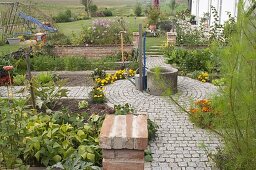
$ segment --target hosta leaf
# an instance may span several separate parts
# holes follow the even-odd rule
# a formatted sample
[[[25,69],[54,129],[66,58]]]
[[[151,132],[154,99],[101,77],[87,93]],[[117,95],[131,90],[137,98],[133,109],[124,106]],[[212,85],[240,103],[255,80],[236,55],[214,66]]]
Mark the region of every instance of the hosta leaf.
[[[33,145],[33,146],[36,150],[40,150],[40,142],[38,141],[39,142],[35,142]]]
[[[89,153],[87,153],[87,159],[91,161],[92,162],[96,161],[95,160],[95,154]]]
[[[79,137],[83,137],[85,134],[82,130],[78,130],[77,134]]]
[[[80,136],[77,135],[73,136],[77,139],[75,140],[78,140],[81,144],[82,140],[80,137]]]
[[[44,164],[42,165],[48,166],[48,165],[50,158],[46,157],[42,158],[42,161],[40,161]]]
[[[84,129],[87,131],[89,131],[91,128],[92,127],[88,125],[84,125]]]
[[[69,145],[70,144],[68,140],[66,140],[62,142],[63,149],[67,149]]]
[[[70,156],[75,150],[74,148],[70,147],[69,148],[65,153],[64,151],[64,158],[66,158]]]
[[[53,144],[53,148],[57,148],[62,146],[56,142]]]
[[[62,159],[63,158],[59,155],[56,155],[52,158],[56,163],[61,161]]]
[[[78,154],[82,155],[82,154],[86,152],[87,149],[85,145],[80,145],[78,148]]]
[[[81,157],[84,159],[88,158],[87,157],[87,153],[86,152],[82,154],[81,153]]]
[[[56,133],[55,132],[59,130],[59,128],[55,128],[52,130],[52,134]]]
[[[40,158],[40,151],[39,151],[34,155],[36,158],[38,162]]]
[[[86,151],[92,153],[94,153],[94,150],[90,147],[86,147]]]
[[[51,138],[52,134],[52,131],[50,129],[48,133],[47,132],[47,137],[50,138]]]

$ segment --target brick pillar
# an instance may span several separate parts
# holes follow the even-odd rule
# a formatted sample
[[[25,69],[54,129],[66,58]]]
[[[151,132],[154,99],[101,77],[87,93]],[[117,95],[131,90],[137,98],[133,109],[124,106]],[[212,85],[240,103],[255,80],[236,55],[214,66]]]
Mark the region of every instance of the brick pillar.
[[[176,44],[176,40],[177,34],[176,32],[167,32],[167,41],[168,45],[175,45]]]
[[[147,116],[146,115],[107,115],[103,123],[100,135],[100,146],[103,151],[103,170],[144,170],[144,151],[147,147],[148,143]]]
[[[135,48],[138,48],[139,40],[139,32],[133,32],[133,44]]]

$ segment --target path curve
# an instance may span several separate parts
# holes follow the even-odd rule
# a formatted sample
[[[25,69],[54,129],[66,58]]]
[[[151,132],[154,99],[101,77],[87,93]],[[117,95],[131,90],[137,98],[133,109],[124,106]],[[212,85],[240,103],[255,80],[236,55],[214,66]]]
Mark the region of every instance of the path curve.
[[[149,94],[140,92],[127,80],[121,80],[105,87],[106,96],[110,104],[123,104],[128,103],[132,105],[137,112],[147,112],[150,119],[155,121],[159,127],[156,140],[150,144],[151,152],[152,150],[153,162],[146,169],[160,170],[179,169],[212,169],[212,165],[210,163],[204,150],[200,146],[203,142],[209,150],[213,150],[219,146],[219,140],[215,135],[204,130],[197,128],[190,122],[188,117],[185,112],[183,112],[171,101],[167,98],[149,95]],[[175,96],[182,105],[188,108],[192,100],[205,98],[217,92],[217,88],[211,84],[207,83],[203,83],[186,77],[178,77],[178,89],[179,93]],[[159,65],[165,65],[163,57],[148,57],[149,68]]]

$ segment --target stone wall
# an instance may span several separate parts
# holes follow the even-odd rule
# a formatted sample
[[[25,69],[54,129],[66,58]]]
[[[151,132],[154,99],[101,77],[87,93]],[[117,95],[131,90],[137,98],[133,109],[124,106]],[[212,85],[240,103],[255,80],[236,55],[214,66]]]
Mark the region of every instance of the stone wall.
[[[55,46],[52,50],[52,52],[54,55],[62,57],[63,56],[78,56],[94,58],[100,58],[109,56],[114,55],[119,53],[121,48],[120,46]],[[133,45],[125,45],[124,47],[124,51],[130,53],[132,53],[133,47]]]

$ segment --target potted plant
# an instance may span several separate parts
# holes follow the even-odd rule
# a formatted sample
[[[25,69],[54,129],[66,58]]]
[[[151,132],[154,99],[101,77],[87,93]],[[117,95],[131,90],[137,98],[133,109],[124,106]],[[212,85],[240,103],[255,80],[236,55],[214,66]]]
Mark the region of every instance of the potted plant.
[[[156,25],[158,21],[160,15],[160,11],[159,8],[155,7],[150,7],[150,8],[148,12],[148,16],[149,28],[151,31],[156,31]]]

